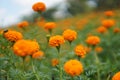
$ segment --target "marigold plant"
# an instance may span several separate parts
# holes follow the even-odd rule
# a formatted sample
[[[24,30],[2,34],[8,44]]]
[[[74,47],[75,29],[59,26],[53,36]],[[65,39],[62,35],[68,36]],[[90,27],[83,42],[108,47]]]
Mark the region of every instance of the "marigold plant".
[[[41,51],[37,51],[39,52],[36,52],[32,54],[32,58],[37,59],[39,59],[44,56],[44,53]]]
[[[78,45],[74,48],[76,49],[74,50],[76,55],[81,57],[84,58],[86,54],[86,50],[84,46],[82,45]]]
[[[59,60],[57,59],[52,59],[52,66],[55,66],[59,64]]]
[[[95,51],[98,53],[102,52],[103,50],[103,48],[99,46],[97,47],[95,47]]]
[[[113,16],[114,14],[114,12],[110,10],[109,11],[105,11],[104,14],[109,17]]]
[[[86,43],[90,45],[94,45],[94,46],[100,43],[100,38],[97,36],[90,36],[86,39]]]
[[[97,32],[102,33],[104,33],[108,30],[103,26],[101,26],[97,28]]]
[[[46,10],[46,5],[42,2],[39,2],[35,3],[32,7],[32,9],[36,12],[42,12]]]
[[[54,22],[47,22],[44,26],[45,29],[50,30],[56,27],[56,23]]]
[[[113,29],[114,34],[115,33],[119,33],[120,32],[120,28],[117,28],[117,27]]]
[[[112,80],[120,80],[120,71],[116,73],[112,78]]]
[[[21,33],[16,31],[10,30],[6,30],[8,31],[4,31],[3,35],[6,39],[10,41],[15,42],[22,39],[23,37]]]
[[[115,21],[111,19],[107,19],[102,21],[102,25],[107,28],[109,28],[115,25]]]
[[[71,60],[67,61],[64,65],[64,69],[66,73],[73,77],[75,76],[79,76],[83,71],[83,66],[81,62],[77,60]]]
[[[63,36],[65,40],[72,41],[76,39],[77,38],[77,34],[76,31],[69,29],[68,29],[63,32]]]
[[[16,42],[13,46],[13,50],[16,55],[21,56],[31,55],[39,50],[39,46],[37,42],[36,41],[26,40],[20,40]]]
[[[62,36],[58,35],[50,37],[49,44],[51,46],[55,47],[59,46],[65,42],[64,38]]]
[[[17,24],[17,26],[21,28],[23,28],[29,26],[29,25],[28,21],[23,21]]]

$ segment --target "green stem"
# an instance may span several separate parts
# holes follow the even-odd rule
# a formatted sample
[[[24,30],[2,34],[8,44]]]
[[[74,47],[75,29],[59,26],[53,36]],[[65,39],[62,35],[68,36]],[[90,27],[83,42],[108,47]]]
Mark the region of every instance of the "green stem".
[[[59,65],[59,69],[60,75],[59,74],[60,80],[62,80],[62,68],[60,58],[61,58],[60,55],[60,46],[55,47],[57,48],[58,52]]]
[[[35,75],[37,80],[40,80],[38,75],[37,74],[36,70],[35,72],[34,63],[32,59],[32,68],[33,72]]]
[[[112,76],[108,75],[107,80],[110,80],[110,77]]]
[[[96,52],[94,52],[94,54],[96,65],[97,66],[100,66],[100,61],[98,57]],[[101,80],[100,75],[100,71],[99,67],[97,67],[97,77],[98,79],[96,80]]]

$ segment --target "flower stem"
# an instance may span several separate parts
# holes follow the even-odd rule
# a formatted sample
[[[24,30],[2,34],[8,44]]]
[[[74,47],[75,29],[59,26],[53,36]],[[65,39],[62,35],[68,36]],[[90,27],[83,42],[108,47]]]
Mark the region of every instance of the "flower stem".
[[[34,61],[32,59],[32,68],[33,72],[35,75],[37,80],[40,80],[38,74],[37,76],[37,72],[35,70],[34,65]]]
[[[98,57],[96,52],[94,52],[95,62],[97,66],[99,66],[100,65],[100,61]],[[98,79],[96,80],[101,80],[100,77],[100,71],[99,67],[97,67],[97,77]]]

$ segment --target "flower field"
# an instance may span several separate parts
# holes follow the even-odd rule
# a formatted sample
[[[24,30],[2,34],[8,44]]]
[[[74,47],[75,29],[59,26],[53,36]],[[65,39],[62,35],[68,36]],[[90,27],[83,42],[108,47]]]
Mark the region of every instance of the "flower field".
[[[61,20],[54,22],[49,22],[40,16],[38,20],[34,23],[30,23],[26,21],[23,21],[19,23],[13,27],[11,27],[0,29],[0,80],[120,80],[120,25],[120,11],[116,10],[111,11],[110,9],[110,11],[98,12],[93,12],[79,15],[69,18]],[[46,6],[43,2],[38,2],[33,5],[32,8],[35,12],[40,14],[46,10]]]

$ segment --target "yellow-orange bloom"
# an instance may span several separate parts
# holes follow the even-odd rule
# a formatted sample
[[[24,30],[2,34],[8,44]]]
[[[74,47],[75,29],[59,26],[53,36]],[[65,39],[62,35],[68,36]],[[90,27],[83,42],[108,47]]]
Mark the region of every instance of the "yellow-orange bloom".
[[[113,11],[105,11],[104,14],[109,17],[114,15]]]
[[[23,37],[21,33],[16,31],[11,30],[7,30],[9,31],[4,32],[4,36],[6,39],[10,41],[15,42],[22,39]]]
[[[103,20],[102,23],[103,26],[107,28],[109,28],[115,25],[115,21],[111,19],[106,19],[108,20]]]
[[[56,23],[54,22],[47,22],[44,26],[45,29],[50,30],[56,27]]]
[[[21,56],[31,55],[39,50],[39,45],[36,41],[26,40],[20,40],[16,42],[13,46],[13,50],[16,55]]]
[[[120,71],[116,73],[112,78],[112,80],[120,80]]]
[[[99,46],[95,48],[95,50],[98,54],[99,53],[103,51],[103,48]]]
[[[86,50],[84,46],[82,45],[78,45],[74,48],[76,49],[74,50],[76,55],[81,57],[84,58],[86,54]]]
[[[52,59],[52,66],[55,66],[59,64],[59,60],[57,59]]]
[[[46,5],[42,2],[39,2],[35,3],[32,7],[32,9],[36,12],[42,12],[46,10]]]
[[[44,56],[44,53],[41,51],[37,51],[39,52],[36,52],[32,54],[32,58],[37,59],[38,59]]]
[[[77,35],[77,33],[73,30],[68,29],[63,32],[63,36],[65,40],[72,41],[76,39]]]
[[[101,26],[97,28],[97,32],[102,33],[104,33],[108,30],[103,26]]]
[[[64,68],[65,72],[69,74],[69,75],[73,77],[74,76],[79,76],[83,71],[83,65],[81,64],[82,63],[77,60],[70,60],[68,61],[64,64]]]
[[[55,47],[59,46],[65,42],[64,38],[62,36],[58,35],[50,37],[49,41],[49,45]]]
[[[100,43],[100,38],[97,36],[90,36],[86,39],[86,43],[90,45],[96,45]]]
[[[27,21],[24,21],[17,24],[17,26],[21,28],[27,27],[29,24]]]
[[[120,32],[120,28],[114,28],[113,32],[115,33],[119,33]]]

